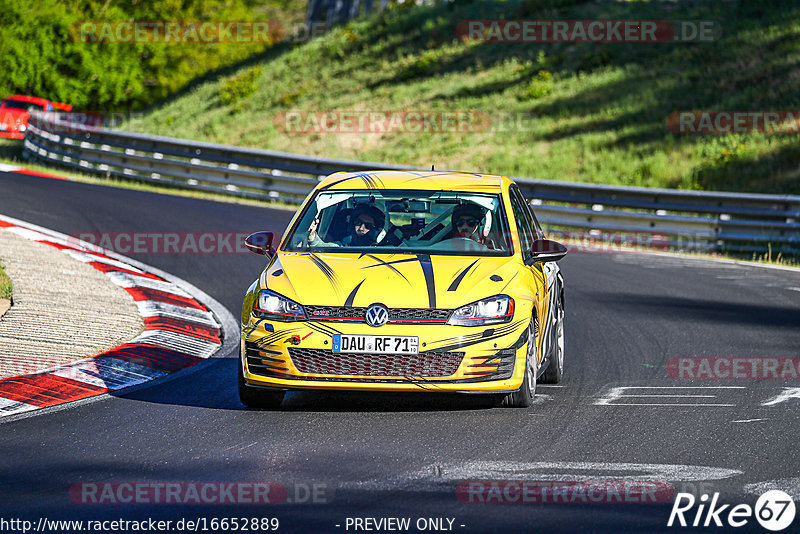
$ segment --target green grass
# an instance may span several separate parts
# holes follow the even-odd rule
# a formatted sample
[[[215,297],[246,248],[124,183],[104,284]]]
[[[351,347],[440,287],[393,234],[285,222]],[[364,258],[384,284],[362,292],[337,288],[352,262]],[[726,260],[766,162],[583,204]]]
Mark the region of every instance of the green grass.
[[[310,43],[277,46],[229,75],[195,85],[123,128],[178,137],[322,156],[533,177],[610,184],[773,193],[800,193],[800,146],[798,134],[693,135],[672,133],[665,125],[668,114],[681,110],[800,110],[800,5],[782,1],[654,2],[509,0],[505,2],[457,1],[429,6],[403,6],[349,23]],[[722,38],[712,43],[520,43],[465,43],[456,38],[455,25],[463,19],[576,19],[715,20],[722,26]],[[280,113],[292,110],[482,111],[494,119],[490,130],[461,133],[338,133],[286,134],[273,123]],[[513,127],[500,126],[502,116],[525,118]]]
[[[0,262],[0,299],[11,299],[13,291],[13,283],[6,273],[3,267],[2,262]]]

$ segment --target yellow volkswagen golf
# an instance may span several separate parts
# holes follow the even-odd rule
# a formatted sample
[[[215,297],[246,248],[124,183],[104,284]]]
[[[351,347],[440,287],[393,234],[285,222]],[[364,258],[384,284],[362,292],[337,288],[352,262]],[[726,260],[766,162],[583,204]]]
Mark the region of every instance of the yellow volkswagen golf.
[[[321,181],[297,212],[275,251],[272,232],[256,232],[246,239],[247,248],[270,258],[266,267],[246,293],[243,304],[238,388],[242,403],[253,408],[277,408],[287,391],[306,389],[472,393],[493,395],[506,406],[527,407],[533,402],[537,382],[558,383],[564,366],[563,279],[556,262],[566,254],[566,246],[544,238],[543,231],[516,184],[509,177],[453,172],[376,171],[334,174]]]

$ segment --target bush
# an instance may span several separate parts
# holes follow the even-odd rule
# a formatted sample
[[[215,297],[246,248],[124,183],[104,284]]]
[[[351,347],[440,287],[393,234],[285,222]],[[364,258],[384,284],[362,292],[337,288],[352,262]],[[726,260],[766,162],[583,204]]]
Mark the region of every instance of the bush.
[[[523,99],[537,99],[542,98],[550,94],[553,88],[552,72],[545,70],[540,70],[530,82],[523,94]]]
[[[223,79],[220,84],[219,95],[223,104],[228,105],[234,105],[246,99],[256,92],[258,88],[258,82],[261,72],[261,67],[257,66],[252,68],[245,70],[236,75]]]
[[[32,3],[27,0],[6,0],[0,13],[0,93],[0,97],[14,93],[29,94],[72,104],[75,108],[105,112],[141,107],[168,96],[195,79],[215,70],[235,64],[269,47],[270,43],[218,43],[186,42],[171,44],[160,42],[90,42],[81,31],[84,22],[163,21],[203,21],[223,19],[233,21],[264,20],[259,5],[251,0],[165,0],[161,2],[107,2],[103,0],[42,0]],[[97,29],[95,35],[103,35]]]

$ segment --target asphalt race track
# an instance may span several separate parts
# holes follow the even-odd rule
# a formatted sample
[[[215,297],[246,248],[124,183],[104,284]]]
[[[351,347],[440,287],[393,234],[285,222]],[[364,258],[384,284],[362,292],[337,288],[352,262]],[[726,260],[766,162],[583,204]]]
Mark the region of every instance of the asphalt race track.
[[[752,505],[766,489],[780,489],[800,499],[800,466],[797,430],[800,426],[800,388],[799,379],[680,379],[671,358],[800,358],[800,273],[653,254],[607,253],[571,253],[561,262],[566,284],[566,366],[562,387],[538,387],[539,403],[528,410],[492,408],[477,398],[415,395],[292,393],[278,412],[246,411],[237,399],[235,355],[165,383],[83,404],[0,424],[0,515],[4,518],[113,520],[278,517],[278,532],[357,532],[353,518],[408,517],[413,528],[419,518],[445,518],[421,524],[428,532],[438,526],[458,532],[588,532],[609,531],[719,532],[721,528],[667,528],[674,493],[720,494],[720,503]],[[0,213],[68,234],[87,232],[283,232],[292,212],[177,197],[12,174],[0,174]],[[287,503],[253,506],[241,504],[88,504],[69,492],[76,484],[98,482],[276,482],[287,488]],[[475,503],[456,490],[465,481],[512,480],[521,481],[656,481],[670,490],[666,502]],[[264,259],[252,254],[128,254],[134,258],[183,278],[219,300],[238,320],[242,294],[263,268]],[[752,518],[746,526],[731,531],[767,532]],[[316,484],[316,499],[307,493]]]

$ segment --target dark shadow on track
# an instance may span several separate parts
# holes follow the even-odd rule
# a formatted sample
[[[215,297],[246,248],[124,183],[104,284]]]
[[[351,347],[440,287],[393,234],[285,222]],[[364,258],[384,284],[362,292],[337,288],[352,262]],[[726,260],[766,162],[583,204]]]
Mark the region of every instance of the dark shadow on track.
[[[613,308],[616,314],[639,316],[644,313],[652,317],[673,318],[701,323],[714,323],[743,324],[754,326],[762,324],[771,328],[780,327],[797,327],[800,323],[800,308],[795,308],[743,303],[691,299],[687,298],[663,296],[623,295],[594,292],[589,292],[596,301]]]
[[[457,411],[494,408],[494,399],[484,395],[465,395],[442,393],[415,393],[330,391],[293,391],[288,393],[279,411],[292,412],[386,412]],[[205,375],[200,379],[197,373],[162,384],[129,392],[111,392],[113,397],[152,403],[195,407],[222,410],[251,411],[239,402],[236,386],[237,360],[233,358],[225,358],[212,363],[206,368],[197,372]]]

